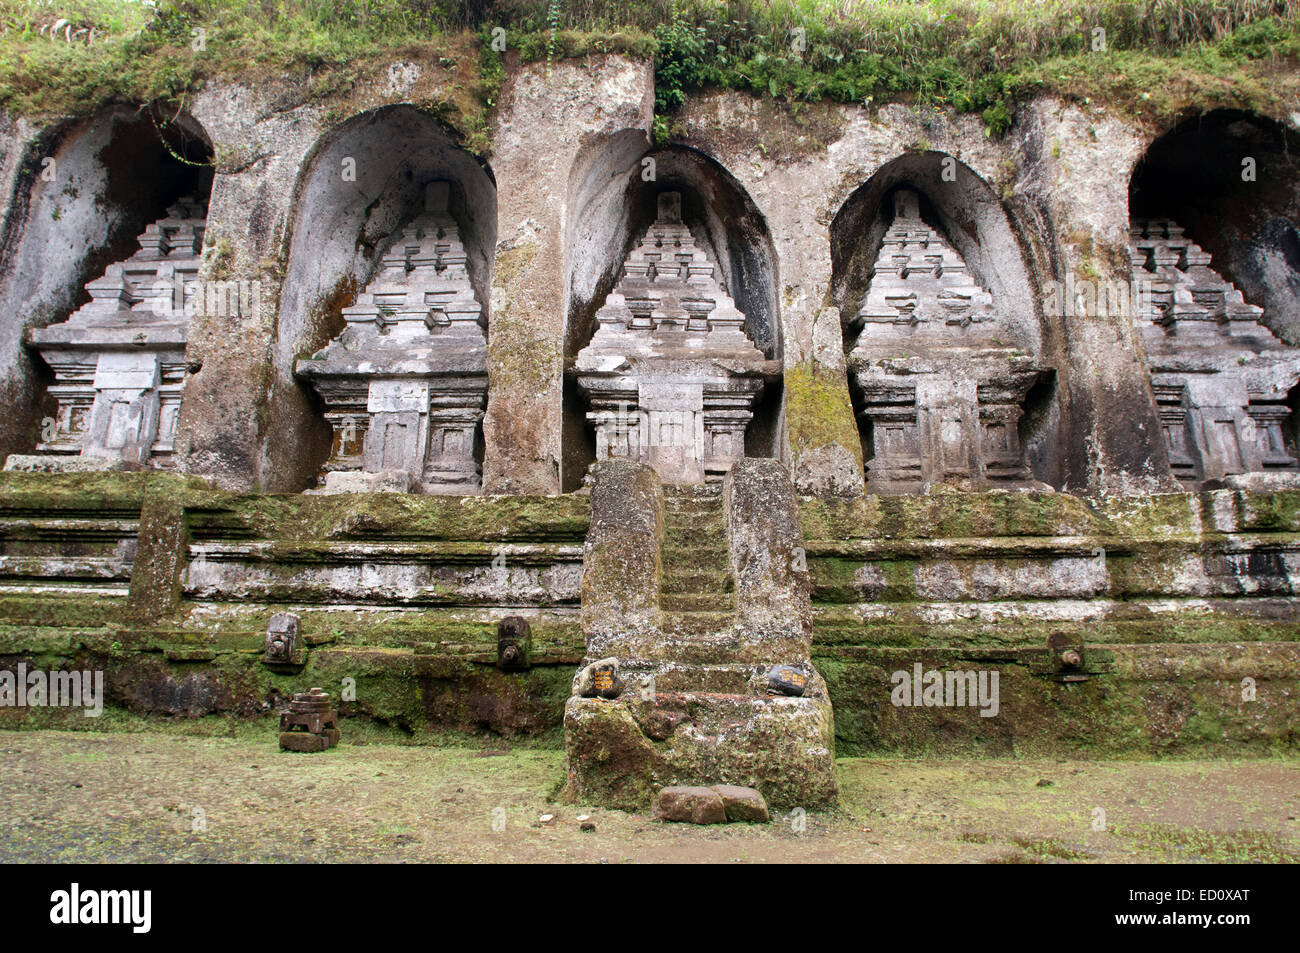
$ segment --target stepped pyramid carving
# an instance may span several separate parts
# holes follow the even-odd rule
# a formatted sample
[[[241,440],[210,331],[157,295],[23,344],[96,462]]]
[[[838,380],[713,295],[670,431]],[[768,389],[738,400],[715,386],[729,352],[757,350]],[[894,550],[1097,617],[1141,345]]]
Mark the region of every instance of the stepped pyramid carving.
[[[1261,321],[1264,309],[1245,302],[1241,292],[1210,267],[1211,256],[1185,236],[1182,227],[1167,219],[1133,220],[1129,244],[1135,278],[1145,282],[1149,291],[1136,319],[1145,341],[1149,367],[1174,474],[1192,490],[1210,480],[1247,484],[1263,481],[1300,483],[1300,462],[1296,457],[1293,408],[1287,404],[1288,393],[1300,382],[1300,350],[1283,345]]]
[[[326,417],[334,428],[334,445],[323,476],[323,492],[380,491],[467,494],[479,493],[481,478],[478,449],[487,388],[485,320],[467,270],[467,257],[458,226],[449,209],[449,182],[437,181],[427,186],[424,210],[401,230],[384,254],[379,271],[353,305],[343,310],[346,326],[338,337],[309,360],[299,360],[296,373],[310,381],[326,405]]]
[[[185,371],[185,342],[189,315],[202,306],[196,284],[206,220],[204,205],[192,198],[182,198],[138,237],[139,248],[129,259],[109,265],[103,275],[84,286],[92,299],[63,322],[28,332],[27,340],[54,372],[55,379],[49,390],[59,405],[54,419],[44,421],[37,455],[11,455],[5,469],[71,470],[173,466],[173,443]],[[236,297],[230,306],[239,307],[239,287],[221,290]]]
[[[626,258],[622,278],[596,314],[597,331],[576,360],[577,381],[591,404],[587,418],[596,431],[596,459],[625,458],[651,465],[665,482],[679,485],[718,481],[744,453],[745,432],[766,381],[780,373],[778,363],[767,360],[744,331],[745,316],[720,284],[717,263],[681,220],[681,193],[667,192],[658,196],[657,217]]]
[[[869,491],[881,493],[918,492],[930,483],[947,483],[966,489],[1032,486],[1018,432],[1027,393],[1050,369],[1009,343],[1017,334],[995,308],[991,294],[972,277],[962,256],[921,217],[917,193],[902,189],[894,194],[894,219],[884,237],[866,297],[848,328],[858,336],[849,356],[850,371],[860,398],[860,415],[871,428],[875,453],[867,465]]]

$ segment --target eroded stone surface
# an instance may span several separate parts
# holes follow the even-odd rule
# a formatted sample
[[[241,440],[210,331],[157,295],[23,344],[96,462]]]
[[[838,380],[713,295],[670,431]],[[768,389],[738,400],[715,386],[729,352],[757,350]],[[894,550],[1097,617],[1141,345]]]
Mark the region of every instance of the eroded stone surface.
[[[712,788],[702,787],[681,786],[664,788],[658,795],[655,808],[656,816],[662,821],[704,824],[725,823],[728,819],[725,804],[720,794]]]
[[[937,482],[972,489],[1025,486],[1031,482],[1019,436],[1019,424],[1029,390],[1050,370],[1011,342],[1019,335],[995,306],[992,296],[970,273],[964,260],[940,232],[922,220],[917,193],[902,189],[894,194],[895,214],[881,247],[868,293],[850,326],[859,329],[849,359],[874,453],[867,464],[869,492],[915,492]]]
[[[715,785],[712,788],[723,801],[727,820],[733,822],[766,823],[771,819],[767,805],[760,792],[752,788],[735,785]]]
[[[588,552],[636,554],[642,598],[658,610],[648,616],[636,601],[621,603],[604,598],[597,578],[584,583],[583,621],[589,655],[614,652],[625,688],[615,699],[597,697],[585,668],[565,709],[565,732],[571,795],[632,809],[645,807],[657,786],[743,782],[761,791],[770,803],[817,806],[835,799],[833,716],[824,681],[811,664],[811,608],[798,513],[790,478],[778,460],[738,460],[726,477],[725,490],[704,486],[671,488],[660,502],[649,495],[627,514],[633,494],[613,491],[638,479],[658,487],[652,469],[623,460],[596,466]],[[766,671],[779,663],[795,664],[806,677],[801,697],[770,693]]]
[[[168,209],[167,216],[149,225],[138,238],[139,249],[129,259],[110,265],[101,277],[85,285],[92,299],[64,322],[30,332],[28,341],[55,373],[50,392],[57,402],[57,414],[43,425],[37,451],[50,456],[41,462],[15,461],[13,469],[61,469],[63,457],[75,455],[96,460],[94,468],[139,467],[170,468],[185,369],[185,344],[189,316],[196,311],[240,306],[240,287],[215,286],[208,289],[195,283],[206,223],[204,207],[193,198],[182,199]],[[83,459],[69,463],[73,472],[88,469]]]

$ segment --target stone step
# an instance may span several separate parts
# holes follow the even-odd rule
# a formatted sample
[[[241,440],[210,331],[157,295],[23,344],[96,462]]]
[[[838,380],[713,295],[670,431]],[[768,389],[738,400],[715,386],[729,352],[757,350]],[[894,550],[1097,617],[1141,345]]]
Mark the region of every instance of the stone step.
[[[629,660],[622,672],[627,690],[639,694],[649,689],[648,679],[653,679],[654,693],[696,692],[738,695],[750,694],[750,680],[763,671],[761,666],[744,665],[731,663],[715,664],[667,663],[645,660]]]
[[[734,609],[734,601],[731,593],[724,591],[717,592],[687,593],[661,593],[661,608],[667,612],[729,612]]]
[[[725,522],[725,513],[720,501],[666,501],[664,505],[665,518],[669,520],[688,517],[697,518],[702,517],[714,519],[720,522]]]
[[[734,620],[734,612],[717,610],[707,611],[680,611],[666,610],[663,614],[663,629],[666,636],[694,640],[712,635],[721,636],[726,634]]]
[[[664,534],[664,546],[697,546],[724,549],[729,545],[725,526],[720,523],[702,520],[680,524],[666,524]]]
[[[662,551],[662,564],[665,575],[680,571],[717,572],[730,572],[730,555],[726,548],[690,546],[665,546]]]
[[[734,589],[734,579],[729,571],[717,569],[704,569],[691,565],[674,564],[665,567],[661,582],[661,594],[684,594],[729,593]]]
[[[720,484],[700,484],[684,485],[670,484],[664,486],[663,491],[665,500],[672,500],[693,499],[700,500],[709,499],[721,501],[722,496],[722,489]]]

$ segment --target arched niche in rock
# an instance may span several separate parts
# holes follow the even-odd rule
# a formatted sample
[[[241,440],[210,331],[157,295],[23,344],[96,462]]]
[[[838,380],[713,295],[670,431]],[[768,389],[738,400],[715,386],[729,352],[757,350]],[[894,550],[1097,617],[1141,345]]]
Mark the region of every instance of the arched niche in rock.
[[[1268,118],[1222,109],[1184,121],[1154,141],[1135,166],[1129,188],[1130,244],[1134,281],[1142,294],[1136,320],[1145,342],[1148,365],[1174,474],[1189,488],[1222,485],[1274,486],[1300,484],[1300,349],[1300,136]]]
[[[986,182],[956,158],[937,152],[909,153],[886,164],[848,198],[831,223],[832,300],[841,312],[852,397],[862,438],[869,492],[916,492],[933,483],[968,489],[1060,486],[1060,461],[1055,449],[1057,430],[1055,344],[1047,340],[1021,244],[1000,202]]]
[[[212,143],[198,122],[188,115],[122,106],[52,128],[33,140],[26,154],[0,257],[0,398],[8,411],[0,436],[0,456],[18,454],[8,462],[13,468],[47,470],[172,466],[172,439],[185,371],[185,340],[188,322],[186,283],[193,291],[212,180]]]
[[[650,150],[643,132],[629,130],[590,146],[571,176],[566,254],[564,457],[562,479],[565,492],[579,488],[592,461],[608,456],[629,456],[653,464],[667,483],[718,481],[738,456],[773,456],[777,453],[781,402],[781,339],[775,251],[764,218],[741,184],[711,157],[682,145]]]
[[[486,330],[497,225],[496,186],[490,169],[461,147],[436,120],[410,106],[398,105],[357,116],[324,139],[314,150],[297,187],[288,265],[282,288],[275,343],[264,484],[271,490],[375,490],[465,494],[479,492],[482,457],[481,419],[486,399]]]

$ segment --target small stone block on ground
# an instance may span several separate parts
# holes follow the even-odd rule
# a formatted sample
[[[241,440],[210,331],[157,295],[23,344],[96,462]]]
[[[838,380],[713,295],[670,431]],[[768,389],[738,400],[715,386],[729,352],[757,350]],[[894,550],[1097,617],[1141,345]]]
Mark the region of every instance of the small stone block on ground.
[[[722,797],[712,788],[683,786],[679,787],[668,787],[661,790],[657,799],[655,811],[658,818],[663,821],[702,824],[726,823],[727,813]]]
[[[729,822],[767,823],[770,819],[769,809],[763,796],[759,791],[753,788],[735,785],[716,785],[711,788],[723,801],[726,817]]]
[[[325,751],[330,747],[330,739],[324,736],[302,731],[280,732],[279,741],[281,750],[304,753],[311,753]]]

